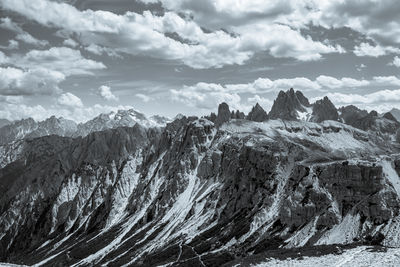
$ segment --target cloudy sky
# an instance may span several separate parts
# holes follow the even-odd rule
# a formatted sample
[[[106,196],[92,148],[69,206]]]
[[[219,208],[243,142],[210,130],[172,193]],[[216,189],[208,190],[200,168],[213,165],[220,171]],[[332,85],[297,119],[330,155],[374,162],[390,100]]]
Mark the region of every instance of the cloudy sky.
[[[179,113],[200,115],[216,110],[218,103],[225,101],[234,108],[247,112],[258,101],[268,112],[278,91],[294,87],[313,100],[327,94],[337,106],[352,104],[370,110],[386,111],[400,106],[400,19],[400,6],[396,0],[296,0],[290,1],[270,0],[41,0],[0,0],[0,117],[12,120],[28,117],[43,119],[53,114],[82,122],[98,114],[124,108],[133,108],[149,115],[157,114],[172,117]]]

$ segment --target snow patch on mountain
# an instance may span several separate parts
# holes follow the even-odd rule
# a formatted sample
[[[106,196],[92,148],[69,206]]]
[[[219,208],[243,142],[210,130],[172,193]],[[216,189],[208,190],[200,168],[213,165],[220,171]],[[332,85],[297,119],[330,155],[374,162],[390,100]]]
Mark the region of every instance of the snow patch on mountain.
[[[302,121],[310,121],[310,118],[311,120],[313,110],[312,107],[301,106],[304,108],[301,110],[297,110],[297,118]]]

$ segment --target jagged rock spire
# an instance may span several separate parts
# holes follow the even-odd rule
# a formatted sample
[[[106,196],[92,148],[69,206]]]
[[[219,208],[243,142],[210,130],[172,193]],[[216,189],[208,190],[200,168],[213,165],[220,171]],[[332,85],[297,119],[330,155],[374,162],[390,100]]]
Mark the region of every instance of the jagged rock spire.
[[[218,108],[218,113],[215,122],[216,126],[218,127],[224,123],[225,122],[229,121],[231,117],[231,115],[228,104],[224,102],[220,104]]]
[[[261,122],[267,120],[268,118],[267,112],[257,103],[256,104],[247,116],[247,119],[252,121]]]
[[[311,121],[317,122],[321,122],[327,120],[331,120],[338,121],[339,119],[339,115],[337,110],[333,103],[331,102],[327,96],[323,97],[325,98],[316,101],[313,105],[313,109]]]
[[[291,89],[285,92],[280,90],[278,96],[275,100],[271,110],[268,115],[270,119],[296,120],[298,119],[298,112],[306,112],[306,107],[310,107],[308,99],[299,91],[295,92],[293,88],[289,88]]]

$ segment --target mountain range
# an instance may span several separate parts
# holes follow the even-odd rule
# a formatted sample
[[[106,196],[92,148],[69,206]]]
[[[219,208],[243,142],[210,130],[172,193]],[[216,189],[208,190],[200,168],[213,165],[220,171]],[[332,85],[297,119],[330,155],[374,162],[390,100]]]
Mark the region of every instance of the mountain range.
[[[201,118],[193,116],[179,116],[170,121],[161,117],[148,118],[133,110],[101,115],[86,123],[77,125],[65,120],[53,117],[43,122],[24,120],[24,127],[18,121],[1,128],[0,169],[0,261],[40,266],[248,266],[256,259],[262,262],[275,255],[302,256],[311,250],[326,253],[366,244],[400,247],[400,143],[396,137],[400,127],[395,110],[384,114],[364,111],[354,106],[336,108],[327,97],[312,103],[299,91],[290,90],[279,92],[269,114],[257,103],[248,115],[238,111],[231,111],[228,104],[221,103],[216,112]]]
[[[137,111],[131,109],[129,110],[119,110],[116,112],[111,112],[106,114],[102,114],[84,123],[80,123],[78,124],[71,120],[68,120],[61,117],[57,118],[53,116],[43,121],[38,122],[31,118],[24,119],[12,122],[7,122],[4,126],[0,128],[0,144],[6,144],[18,140],[28,138],[32,138],[50,135],[55,135],[69,137],[87,136],[88,134],[92,132],[121,127],[131,127],[138,123],[145,127],[161,127],[171,120],[168,118],[156,115],[148,118],[143,114]]]

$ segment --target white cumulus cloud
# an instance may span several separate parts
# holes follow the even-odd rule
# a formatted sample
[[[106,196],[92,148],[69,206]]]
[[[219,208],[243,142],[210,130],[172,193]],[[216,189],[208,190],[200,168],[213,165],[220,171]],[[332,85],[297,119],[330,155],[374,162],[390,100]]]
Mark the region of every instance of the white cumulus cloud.
[[[57,93],[61,91],[57,85],[65,79],[65,75],[63,73],[42,68],[38,68],[31,70],[26,71],[21,69],[11,67],[1,68],[0,66],[0,95],[47,95]]]
[[[400,58],[397,56],[395,56],[391,64],[394,66],[395,66],[400,68]]]
[[[390,47],[383,47],[378,45],[374,46],[373,46],[368,43],[361,43],[360,45],[355,47],[354,50],[354,54],[358,56],[364,56],[377,57],[385,55],[389,53],[400,53],[400,49],[389,46]]]
[[[76,34],[80,37],[80,41],[88,46],[89,51],[96,53],[126,53],[135,55],[144,54],[153,57],[180,61],[193,68],[202,68],[221,67],[225,65],[243,64],[258,52],[267,52],[276,57],[291,57],[302,61],[317,60],[327,53],[341,53],[345,50],[339,46],[323,43],[304,36],[297,30],[290,26],[274,22],[239,25],[230,28],[232,34],[222,30],[206,31],[193,20],[186,19],[174,12],[167,12],[161,16],[157,16],[147,11],[142,14],[128,12],[123,15],[118,15],[107,11],[79,10],[69,4],[43,0],[3,0],[1,4],[5,9],[17,12],[48,27],[57,27]],[[175,33],[185,41],[177,40],[168,36],[167,33]],[[278,2],[278,10],[283,10]],[[109,38],[104,38],[105,33]]]
[[[147,103],[148,102],[153,99],[149,96],[144,94],[138,93],[134,95],[142,100],[142,101]]]
[[[108,101],[117,101],[118,99],[112,92],[110,87],[106,85],[103,85],[98,88],[98,94],[104,99]]]
[[[73,94],[69,92],[67,92],[60,95],[57,100],[57,104],[58,104],[64,107],[73,108],[78,108],[83,107],[83,104],[80,98]]]

